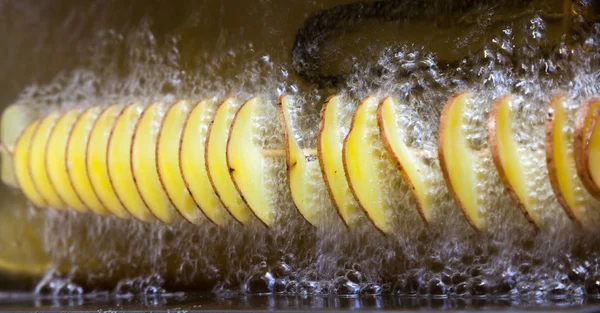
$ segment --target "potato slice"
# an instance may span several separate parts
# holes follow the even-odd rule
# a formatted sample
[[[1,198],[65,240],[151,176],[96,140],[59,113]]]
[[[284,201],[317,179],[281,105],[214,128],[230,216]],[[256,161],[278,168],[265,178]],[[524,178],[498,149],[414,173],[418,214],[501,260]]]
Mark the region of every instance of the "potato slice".
[[[336,95],[329,98],[324,105],[321,112],[319,133],[317,143],[317,150],[320,167],[329,195],[341,218],[348,227],[353,227],[358,225],[360,219],[364,216],[360,207],[350,189],[346,176],[343,163],[343,142],[349,130],[352,110],[348,110],[349,105],[346,99],[339,95]]]
[[[584,154],[584,159],[586,166],[586,172],[589,172],[592,180],[599,191],[600,189],[600,108],[596,109],[592,120],[590,124],[589,133],[589,143],[586,147]],[[600,193],[594,194],[596,198],[600,199]]]
[[[592,229],[597,227],[598,215],[590,209],[590,197],[583,187],[577,175],[573,147],[570,146],[572,140],[569,136],[569,132],[565,131],[568,127],[570,120],[564,105],[568,98],[563,94],[557,94],[552,97],[548,111],[546,123],[546,155],[550,181],[554,192],[559,202],[569,217],[577,223],[585,228]]]
[[[13,154],[17,140],[28,125],[36,119],[36,111],[24,104],[14,104],[16,105],[11,105],[4,109],[0,122],[0,179],[5,184],[17,188],[18,184],[14,169]]]
[[[278,152],[284,152],[283,135],[277,119],[276,107],[267,103],[261,98],[255,97],[245,103],[236,114],[231,126],[227,147],[227,163],[232,180],[243,199],[258,218],[268,227],[272,227],[275,223],[283,206],[280,200],[285,188],[281,191],[281,184],[278,184],[280,173],[285,171],[285,157],[280,153],[269,153],[269,151]]]
[[[592,176],[591,168],[595,165],[585,160],[586,155],[585,151],[588,150],[593,152],[590,142],[593,127],[591,127],[594,113],[600,110],[600,97],[586,102],[579,110],[575,125],[574,142],[574,153],[577,172],[583,184],[590,194],[600,200],[600,176],[595,180]]]
[[[475,166],[478,162],[477,152],[470,147],[465,133],[463,129],[465,112],[468,108],[468,104],[471,98],[471,94],[467,92],[462,92],[454,95],[447,102],[441,114],[438,138],[438,156],[444,179],[453,197],[469,222],[474,228],[480,231],[485,230],[486,225],[481,202],[484,197],[477,188],[478,180],[475,170]]]
[[[29,169],[34,185],[40,194],[53,209],[62,210],[66,209],[66,205],[59,195],[54,187],[51,183],[49,178],[45,161],[47,157],[46,150],[48,140],[53,129],[61,116],[60,112],[55,111],[42,119],[33,136],[29,149]]]
[[[158,170],[157,157],[157,143],[161,125],[169,106],[161,102],[156,102],[145,109],[141,116],[134,133],[131,151],[131,162],[136,185],[139,192],[150,211],[159,219],[165,223],[170,224],[174,222],[177,215],[177,211],[169,197],[161,182]]]
[[[107,160],[109,176],[112,187],[123,205],[131,215],[143,221],[151,221],[153,216],[143,199],[137,188],[132,167],[132,151],[133,137],[139,120],[145,107],[140,103],[134,103],[126,107],[120,114],[116,121],[108,142]],[[150,153],[155,154],[153,149]]]
[[[210,181],[216,194],[224,206],[232,215],[236,220],[245,225],[248,225],[253,222],[253,213],[240,195],[229,173],[229,168],[227,164],[227,143],[232,122],[236,113],[241,105],[240,101],[234,98],[227,98],[224,102],[220,104],[215,113],[213,121],[209,128],[205,152],[206,166]]]
[[[298,141],[299,137],[297,126],[295,124],[293,112],[295,108],[294,97],[289,95],[284,95],[279,98],[278,112],[284,132],[286,156],[286,164],[289,190],[295,206],[302,216],[311,224],[315,226],[322,226],[329,225],[326,215],[327,209],[334,209],[327,195],[322,193],[322,187],[324,187],[324,183],[317,156],[317,149],[302,149]]]
[[[26,197],[38,208],[45,208],[48,204],[38,191],[35,186],[29,170],[29,148],[34,134],[40,124],[40,120],[36,120],[28,125],[17,140],[15,145],[14,154],[14,172],[18,185]]]
[[[381,140],[389,156],[392,160],[416,201],[417,207],[421,216],[426,223],[432,221],[435,194],[433,193],[432,169],[430,165],[426,164],[423,154],[424,151],[416,149],[407,145],[406,125],[402,125],[400,105],[395,97],[386,97],[380,104],[377,111],[377,117]]]
[[[184,100],[176,103],[169,108],[162,122],[158,139],[156,154],[156,159],[160,181],[167,194],[181,215],[187,220],[194,224],[199,224],[202,217],[202,213],[196,204],[187,187],[179,169],[179,152],[184,125],[193,106],[189,102]]]
[[[526,175],[526,170],[523,165],[521,158],[524,157],[524,152],[520,150],[513,128],[513,95],[506,95],[497,99],[494,104],[491,111],[488,122],[489,139],[493,161],[503,184],[526,218],[537,227],[541,227],[540,214],[536,209],[539,205],[531,194],[535,193],[526,182],[530,180]]]
[[[377,120],[377,109],[379,105],[379,99],[374,96],[369,96],[361,101],[354,114],[350,130],[344,142],[343,153],[343,162],[347,180],[351,190],[358,202],[377,229],[387,234],[394,232],[400,213],[400,203],[393,198],[401,191],[395,189],[401,179],[390,159],[388,159],[382,143],[381,144]],[[392,172],[385,170],[390,168]]]
[[[212,101],[204,100],[195,105],[187,117],[182,135],[181,143],[179,153],[179,164],[183,179],[193,198],[203,212],[211,221],[220,226],[226,225],[230,221],[229,214],[218,198],[211,184],[208,174],[205,159],[205,145],[209,127],[215,112],[215,105]]]
[[[74,143],[70,145],[68,156],[72,163],[70,175],[76,190],[92,210],[100,214],[105,209],[120,218],[126,219],[131,216],[118,197],[110,180],[108,162],[108,147],[109,139],[117,121],[123,110],[121,105],[112,105],[103,110],[93,109],[88,110],[83,114],[75,127],[71,139]]]
[[[63,114],[56,123],[46,144],[46,167],[50,181],[57,193],[67,206],[79,212],[84,213],[90,211],[81,200],[75,191],[69,179],[66,158],[67,144],[73,127],[82,111],[78,109],[73,109]]]

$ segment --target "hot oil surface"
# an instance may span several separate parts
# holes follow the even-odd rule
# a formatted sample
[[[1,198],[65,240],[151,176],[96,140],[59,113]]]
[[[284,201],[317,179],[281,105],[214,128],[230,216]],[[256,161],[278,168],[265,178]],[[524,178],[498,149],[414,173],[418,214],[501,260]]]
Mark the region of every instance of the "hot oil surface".
[[[77,294],[95,290],[108,290],[125,297],[138,293],[159,294],[176,290],[208,290],[221,297],[240,293],[330,294],[334,295],[383,294],[454,296],[492,296],[536,299],[597,297],[600,293],[600,246],[598,236],[578,230],[562,213],[547,179],[543,148],[543,127],[548,101],[554,92],[565,89],[578,105],[600,91],[600,72],[598,65],[600,26],[594,23],[580,38],[556,38],[556,22],[542,9],[535,8],[525,15],[504,16],[509,2],[500,5],[484,4],[450,14],[444,1],[423,9],[433,15],[438,11],[476,26],[447,41],[447,51],[472,46],[468,56],[457,56],[402,40],[403,23],[390,24],[399,28],[398,40],[375,50],[368,36],[351,39],[355,50],[366,49],[372,57],[357,57],[331,46],[328,53],[338,53],[349,75],[335,87],[319,88],[304,82],[294,73],[289,54],[295,32],[305,17],[298,12],[314,12],[320,5],[292,3],[289,8],[267,1],[256,1],[245,10],[234,10],[235,3],[188,5],[160,14],[160,8],[150,7],[145,15],[132,3],[133,17],[119,22],[108,17],[111,8],[122,8],[113,2],[99,9],[101,18],[94,19],[93,8],[75,6],[68,10],[75,17],[58,22],[64,29],[55,34],[73,33],[64,39],[38,35],[42,47],[68,46],[62,49],[74,52],[75,61],[62,59],[50,51],[65,68],[56,73],[47,73],[36,83],[29,82],[16,100],[48,112],[55,109],[140,101],[148,104],[158,100],[173,102],[178,99],[222,98],[234,94],[243,99],[259,94],[273,102],[282,93],[293,93],[309,106],[320,107],[327,96],[339,91],[357,101],[370,93],[399,96],[410,110],[406,117],[412,145],[435,152],[439,115],[446,100],[456,91],[471,90],[477,95],[467,117],[469,144],[475,149],[488,149],[486,119],[494,98],[511,91],[523,97],[518,123],[523,129],[521,142],[538,157],[530,168],[539,178],[535,196],[546,204],[544,215],[552,220],[550,228],[534,233],[506,193],[490,160],[478,169],[491,226],[488,232],[478,233],[468,225],[438,176],[436,190],[440,220],[426,227],[419,219],[409,196],[397,200],[412,213],[400,221],[395,235],[384,236],[367,223],[350,231],[334,220],[331,227],[316,230],[298,218],[269,229],[234,226],[219,228],[206,221],[197,227],[181,220],[171,226],[49,210],[30,210],[19,222],[43,221],[39,231],[46,251],[57,271],[46,274],[35,290],[41,294]],[[8,2],[7,14],[22,17],[44,13],[45,5]],[[313,145],[318,127],[318,108],[302,111],[308,145]],[[18,49],[30,48],[23,38],[14,39],[10,56],[19,61]],[[35,27],[7,23],[26,33]],[[499,24],[494,19],[503,16],[510,20]],[[9,210],[13,205],[6,202],[0,210]],[[399,186],[400,195],[407,194],[406,187]]]

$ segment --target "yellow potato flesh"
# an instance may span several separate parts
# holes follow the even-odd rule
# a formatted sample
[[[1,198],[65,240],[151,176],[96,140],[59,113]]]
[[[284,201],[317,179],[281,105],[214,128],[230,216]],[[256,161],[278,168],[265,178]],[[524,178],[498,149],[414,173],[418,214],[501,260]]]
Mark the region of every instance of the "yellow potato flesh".
[[[292,199],[297,209],[306,220],[313,225],[322,225],[324,221],[323,213],[319,203],[315,203],[316,195],[320,192],[316,189],[320,184],[315,184],[312,179],[320,170],[318,160],[314,155],[307,155],[304,150],[300,148],[293,125],[293,119],[290,112],[293,100],[292,96],[286,95],[280,99],[282,121],[285,133],[286,155],[286,160],[288,171],[288,181]]]
[[[205,158],[210,180],[215,192],[224,206],[232,215],[237,220],[243,224],[247,225],[251,223],[253,219],[252,213],[249,208],[240,195],[230,175],[227,160],[227,144],[230,128],[235,115],[241,104],[237,99],[231,98],[227,98],[217,109],[208,136]]]
[[[575,128],[574,149],[575,163],[577,168],[577,172],[584,186],[594,198],[600,199],[600,188],[594,179],[591,170],[591,165],[588,160],[591,140],[592,130],[594,122],[593,118],[595,113],[600,110],[600,99],[594,98],[585,103],[579,110]]]
[[[119,199],[111,183],[107,159],[108,146],[110,135],[123,108],[118,105],[113,105],[100,112],[98,117],[94,117],[96,110],[88,110],[80,119],[75,127],[72,139],[72,162],[71,178],[77,190],[88,205],[95,212],[102,212],[105,208],[113,214],[121,218],[128,218],[131,216]],[[89,131],[89,140],[86,145],[85,141],[88,136]],[[79,137],[82,141],[74,141]]]
[[[277,173],[272,170],[272,156],[263,155],[263,143],[265,133],[263,128],[267,125],[261,125],[261,119],[266,121],[267,111],[272,108],[260,98],[253,98],[242,106],[236,115],[231,128],[227,148],[227,161],[231,177],[244,200],[257,217],[267,226],[273,226],[277,216],[277,190],[269,182],[275,181]],[[273,130],[267,130],[267,134],[272,134]]]
[[[187,118],[193,106],[188,101],[180,101],[173,105],[168,111],[163,121],[160,131],[157,150],[157,163],[160,176],[160,180],[169,197],[177,209],[183,217],[192,223],[199,224],[202,213],[199,209],[186,186],[179,168],[179,151],[183,129]]]
[[[343,115],[342,111],[347,104],[341,96],[334,96],[328,100],[321,113],[321,122],[317,146],[320,165],[327,188],[340,216],[348,227],[352,227],[357,225],[359,220],[363,215],[359,206],[351,191],[346,179],[342,155],[343,147],[343,143],[348,125],[344,124]]]
[[[516,136],[513,131],[512,95],[501,97],[495,104],[496,114],[492,118],[493,128],[490,129],[490,141],[496,143],[491,145],[492,152],[497,168],[504,183],[509,190],[512,197],[533,221],[535,225],[540,226],[540,217],[538,212],[533,208],[538,205],[530,195],[536,192],[529,189],[526,183],[530,178],[525,175],[526,171],[521,160],[522,154],[519,150],[519,145],[516,140]]]
[[[79,109],[74,109],[65,113],[57,122],[48,140],[46,150],[46,166],[49,178],[60,197],[64,201],[68,207],[72,208],[78,212],[85,213],[89,210],[79,198],[74,189],[68,176],[68,171],[66,159],[67,146],[70,134],[77,119],[81,113]]]
[[[24,104],[15,104],[4,109],[0,122],[0,178],[3,183],[12,187],[18,187],[18,183],[14,171],[13,154],[15,146],[17,140],[24,130],[34,119],[34,111]]]
[[[592,180],[597,188],[600,189],[600,109],[597,109],[594,114],[593,125],[590,125],[590,132],[591,132],[589,145],[587,149],[587,166],[591,175]]]
[[[209,178],[205,161],[205,144],[210,123],[214,114],[215,106],[213,102],[209,101],[201,101],[190,112],[183,131],[180,149],[180,170],[185,183],[194,199],[206,216],[217,225],[222,226],[226,224],[229,219],[228,214],[216,195]]]
[[[46,166],[46,148],[50,135],[60,116],[60,112],[53,112],[42,119],[33,136],[29,150],[29,170],[34,183],[34,185],[40,194],[50,206],[58,210],[63,210],[67,207],[51,183],[48,174]]]
[[[378,229],[387,234],[394,232],[394,222],[397,214],[394,204],[388,200],[388,192],[392,192],[387,186],[388,180],[380,165],[384,156],[378,148],[380,139],[378,131],[376,112],[379,102],[376,97],[371,96],[361,101],[354,114],[352,126],[345,140],[343,152],[344,164],[348,181],[351,189],[369,218]]]
[[[475,171],[475,166],[478,162],[477,152],[470,148],[465,134],[463,130],[465,110],[468,110],[469,93],[461,93],[452,97],[445,106],[440,123],[440,134],[438,137],[439,158],[445,180],[455,200],[463,211],[465,216],[472,226],[481,231],[485,229],[485,221],[482,213],[480,199],[483,198],[479,195],[476,187],[478,183]]]
[[[109,139],[107,157],[109,177],[113,188],[121,202],[130,214],[143,221],[149,221],[153,218],[151,213],[146,205],[137,188],[132,168],[131,149],[135,129],[144,109],[143,105],[139,103],[135,103],[126,107],[116,121]],[[154,154],[154,150],[145,152]]]
[[[165,103],[158,102],[149,106],[143,113],[137,125],[133,140],[131,159],[132,167],[135,180],[139,192],[150,211],[159,219],[168,224],[172,223],[177,216],[177,212],[162,185],[158,171],[157,159],[156,155],[158,136],[161,127],[161,123],[167,111],[168,107]]]
[[[579,184],[575,179],[577,178],[575,162],[573,154],[573,150],[569,148],[569,140],[568,133],[563,130],[568,126],[569,120],[564,107],[565,96],[555,96],[551,102],[549,117],[547,127],[547,134],[546,151],[547,153],[549,174],[553,189],[559,201],[568,214],[577,221],[581,223],[586,223],[585,209],[586,205],[582,200],[584,199],[578,192],[582,191],[581,188],[577,188]]]
[[[34,133],[39,125],[40,121],[38,119],[27,126],[15,144],[13,159],[14,157],[14,169],[16,180],[21,190],[28,199],[36,206],[40,208],[46,207],[47,203],[35,187],[29,169],[29,147]]]
[[[398,101],[392,97],[387,97],[380,105],[378,112],[379,125],[382,139],[389,155],[394,159],[400,172],[402,177],[407,185],[411,186],[410,190],[415,198],[422,216],[427,222],[431,221],[434,201],[434,194],[430,193],[433,187],[430,180],[426,177],[431,173],[431,168],[424,162],[419,150],[407,146],[407,136],[405,126],[401,124],[401,113]]]

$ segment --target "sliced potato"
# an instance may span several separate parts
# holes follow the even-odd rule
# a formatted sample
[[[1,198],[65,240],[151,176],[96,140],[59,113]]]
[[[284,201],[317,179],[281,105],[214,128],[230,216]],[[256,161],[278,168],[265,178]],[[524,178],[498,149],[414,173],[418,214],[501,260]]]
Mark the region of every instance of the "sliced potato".
[[[212,124],[209,127],[205,153],[207,171],[209,175],[209,179],[218,197],[224,206],[232,215],[236,220],[245,225],[252,223],[254,217],[252,212],[239,193],[229,172],[229,168],[227,162],[227,144],[231,125],[236,113],[241,105],[240,101],[234,98],[229,98],[220,104],[215,113]]]
[[[189,191],[186,185],[179,167],[179,152],[183,130],[186,121],[193,106],[189,102],[184,100],[176,103],[169,108],[162,122],[158,139],[156,154],[156,159],[160,180],[169,197],[179,212],[184,218],[192,223],[196,224],[200,223],[202,217],[202,213],[196,204]]]
[[[204,100],[195,105],[189,114],[186,120],[181,140],[181,144],[179,152],[179,164],[181,173],[186,185],[195,201],[204,213],[211,221],[220,226],[226,225],[230,221],[229,214],[218,198],[211,184],[208,174],[205,159],[205,145],[209,127],[215,112],[215,105],[212,101]]]
[[[0,122],[0,178],[3,183],[12,187],[18,187],[18,183],[14,171],[13,155],[16,142],[26,127],[35,120],[37,114],[35,110],[24,104],[13,104],[4,109]]]
[[[590,132],[589,138],[589,143],[586,147],[584,154],[584,158],[586,166],[587,167],[586,172],[589,172],[592,180],[596,187],[600,190],[600,108],[596,109],[590,126],[589,132]],[[600,193],[594,194],[596,198],[600,198]]]
[[[66,204],[69,207],[79,212],[84,213],[90,211],[81,200],[75,191],[69,179],[66,158],[67,144],[73,127],[82,111],[78,109],[73,109],[62,115],[56,123],[46,144],[46,167],[50,181],[60,197]]]
[[[116,121],[108,142],[107,158],[108,170],[111,184],[121,202],[131,215],[143,221],[149,221],[153,219],[152,213],[147,206],[137,188],[132,166],[132,149],[133,137],[139,120],[145,107],[140,103],[135,103],[128,106],[122,111]],[[150,151],[154,155],[154,150]],[[150,152],[146,151],[147,155]]]
[[[123,107],[119,105],[112,105],[98,113],[96,109],[91,109],[85,112],[77,123],[71,138],[73,142],[70,147],[69,157],[72,163],[70,175],[76,189],[84,200],[93,211],[100,214],[106,209],[116,216],[126,219],[131,216],[118,197],[111,183],[107,158],[108,154],[108,145],[111,134],[115,126],[117,119],[123,111]],[[85,142],[89,133],[89,141]],[[79,137],[82,141],[76,141]],[[95,114],[100,114],[95,118]]]
[[[311,224],[317,226],[329,225],[326,215],[326,210],[330,208],[333,210],[332,204],[325,193],[321,196],[321,190],[324,184],[317,156],[317,149],[302,149],[298,141],[299,137],[297,126],[295,126],[294,117],[292,111],[294,108],[294,97],[289,95],[285,95],[279,98],[278,110],[284,133],[286,156],[286,165],[288,177],[288,184],[290,193],[295,206],[303,217]]]
[[[438,138],[438,156],[445,182],[449,189],[451,194],[463,212],[466,218],[473,227],[480,231],[485,230],[486,225],[481,202],[484,197],[477,188],[478,181],[475,169],[475,165],[478,161],[477,151],[475,151],[470,147],[465,133],[463,129],[465,112],[468,108],[468,104],[471,98],[471,94],[467,92],[463,92],[453,95],[447,102],[441,114]]]
[[[550,181],[554,192],[559,202],[569,217],[579,224],[587,228],[597,227],[595,217],[588,207],[589,197],[579,180],[576,171],[573,147],[570,146],[570,140],[569,133],[565,131],[570,122],[569,117],[564,105],[567,100],[565,94],[557,94],[552,97],[548,111],[546,123],[546,155]]]
[[[433,182],[430,178],[432,169],[426,162],[423,155],[423,151],[411,147],[406,144],[407,140],[406,125],[402,125],[400,105],[395,97],[387,97],[381,102],[377,111],[377,117],[381,140],[388,154],[399,171],[403,180],[409,187],[409,189],[416,201],[419,212],[425,222],[431,222],[433,213],[435,194],[432,192],[433,188]]]
[[[138,191],[149,209],[157,218],[165,223],[172,224],[177,216],[177,212],[161,182],[158,170],[157,157],[157,143],[162,121],[168,110],[168,105],[161,102],[156,102],[145,109],[138,122],[134,133],[131,151],[131,164]]]
[[[29,148],[34,134],[41,121],[37,120],[28,125],[17,140],[15,145],[14,154],[14,169],[16,180],[21,190],[28,199],[38,208],[43,208],[48,205],[45,199],[40,194],[35,186],[29,170]]]
[[[393,187],[398,185],[394,180],[401,181],[400,177],[387,156],[380,139],[377,121],[377,110],[380,100],[374,96],[369,96],[361,101],[354,114],[350,130],[345,140],[343,150],[343,162],[347,180],[351,190],[358,202],[377,229],[387,234],[394,232],[397,220],[400,218],[399,203],[391,198],[401,192]],[[393,172],[386,171],[386,162],[389,167]]]
[[[54,187],[51,183],[49,178],[46,166],[46,144],[54,127],[61,116],[59,112],[55,111],[42,119],[33,136],[29,149],[29,170],[34,183],[34,185],[40,194],[50,206],[58,210],[62,210],[66,209],[66,205]]]
[[[277,120],[275,107],[267,103],[261,98],[255,97],[246,102],[238,111],[232,123],[227,146],[227,161],[231,177],[242,197],[256,216],[268,227],[273,226],[278,216],[278,208],[282,207],[279,201],[281,193],[278,189],[278,176],[285,166],[284,156],[279,154],[273,155],[265,154],[263,150],[284,151],[283,136]]]
[[[321,112],[320,126],[317,144],[317,150],[320,166],[327,190],[341,218],[348,227],[353,227],[357,225],[360,219],[364,216],[355,198],[350,189],[346,176],[343,163],[343,142],[349,130],[351,111],[347,109],[349,106],[346,99],[341,96],[337,95],[329,98],[324,105]]]
[[[586,154],[585,151],[591,149],[590,142],[593,127],[591,127],[594,113],[600,109],[600,97],[586,102],[579,110],[575,125],[574,142],[574,153],[576,166],[578,175],[586,189],[590,192],[591,195],[600,200],[600,180],[593,180],[591,169],[594,165],[589,163],[585,159]]]
[[[520,151],[516,136],[513,130],[513,95],[506,95],[497,99],[494,104],[491,111],[488,122],[489,139],[493,161],[503,184],[526,218],[537,227],[541,227],[540,214],[535,208],[539,206],[534,197],[529,196],[535,193],[526,182],[530,180],[523,165],[521,158],[524,157],[523,151]]]

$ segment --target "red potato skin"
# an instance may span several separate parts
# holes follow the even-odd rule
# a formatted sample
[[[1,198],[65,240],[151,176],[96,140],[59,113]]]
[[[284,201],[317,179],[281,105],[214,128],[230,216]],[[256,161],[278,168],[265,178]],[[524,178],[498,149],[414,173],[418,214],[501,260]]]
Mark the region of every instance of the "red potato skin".
[[[384,130],[382,111],[384,101],[389,98],[384,98],[379,104],[377,110],[377,122],[379,130],[380,137],[388,156],[398,171],[399,171],[400,175],[409,188],[409,190],[415,200],[416,207],[419,214],[422,219],[427,226],[429,225],[426,219],[420,202],[414,186],[410,178],[404,169],[399,159],[394,152],[392,148],[389,140]]]
[[[496,119],[500,108],[501,103],[511,97],[510,93],[499,98],[494,102],[488,120],[488,130],[491,154],[492,156],[493,162],[499,174],[502,183],[507,191],[509,192],[510,196],[517,205],[529,224],[533,226],[535,230],[539,230],[539,225],[536,225],[515,191],[512,187],[509,181],[501,161],[498,149],[498,143],[496,135],[497,127]]]
[[[546,157],[549,179],[553,190],[558,200],[568,217],[579,226],[581,226],[581,222],[576,219],[572,210],[566,201],[560,189],[557,176],[556,165],[554,158],[554,148],[553,131],[555,119],[555,111],[565,97],[563,93],[558,93],[551,98],[547,114],[545,126],[545,143]]]
[[[578,113],[575,125],[574,140],[574,153],[577,172],[584,186],[593,197],[600,200],[600,189],[594,182],[588,167],[589,161],[585,159],[589,157],[589,153],[585,154],[589,149],[589,142],[591,138],[591,131],[593,127],[597,120],[594,116],[600,109],[600,107],[595,108],[593,113],[592,111],[594,104],[600,102],[600,98],[596,98],[588,101],[581,107]],[[592,116],[588,130],[584,129],[586,120],[591,114]]]
[[[455,102],[457,98],[465,94],[469,94],[468,90],[467,91],[459,92],[452,95],[446,103],[441,114],[440,119],[438,133],[438,158],[443,176],[451,195],[456,202],[463,213],[464,217],[468,222],[476,231],[481,232],[475,225],[468,215],[466,210],[462,202],[458,196],[452,184],[450,179],[449,170],[445,161],[444,153],[443,138],[445,131],[445,126],[448,113],[452,106]]]

